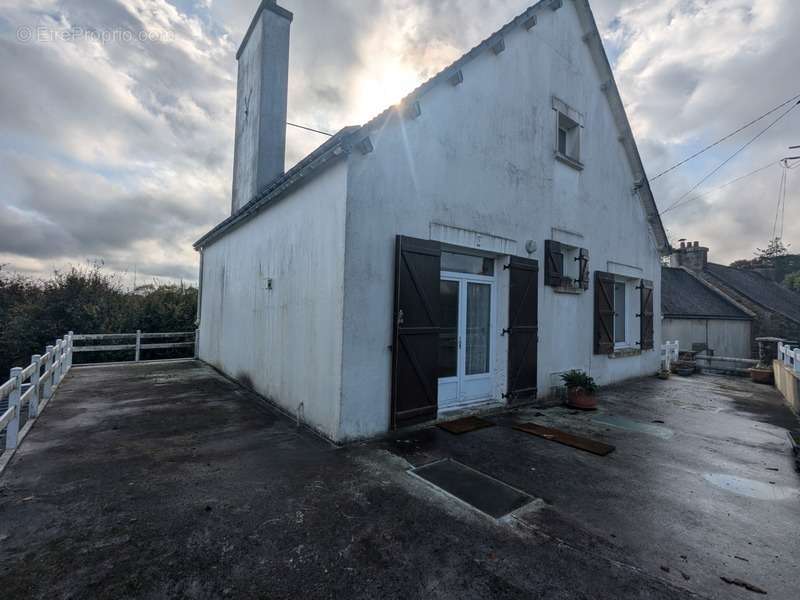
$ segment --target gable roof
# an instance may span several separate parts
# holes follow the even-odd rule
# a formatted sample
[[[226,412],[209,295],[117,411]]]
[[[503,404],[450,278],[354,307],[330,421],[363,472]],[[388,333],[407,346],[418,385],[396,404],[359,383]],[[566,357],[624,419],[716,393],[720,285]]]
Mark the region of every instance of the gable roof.
[[[704,271],[720,281],[726,286],[731,288],[755,303],[769,310],[780,314],[800,324],[800,295],[786,288],[755,271],[730,267],[712,263],[708,263]]]
[[[243,206],[235,213],[220,223],[193,244],[193,248],[198,249],[205,247],[267,206],[280,198],[300,184],[316,174],[333,160],[345,156],[348,149],[347,141],[359,127],[354,125],[342,129],[309,154],[288,171],[274,180],[260,193],[252,200]]]
[[[684,268],[662,267],[661,282],[661,299],[662,313],[665,318],[685,318],[692,319],[700,318],[704,319],[708,318],[730,320],[749,320],[753,318],[721,293],[713,289]]]
[[[671,252],[669,241],[658,211],[620,94],[592,12],[588,0],[572,0],[584,31],[582,41],[587,44],[596,67],[605,82],[602,86],[610,105],[617,125],[621,133],[620,138],[637,180],[634,185],[643,206],[650,229],[660,252],[665,256]],[[307,157],[286,174],[277,178],[276,182],[285,181],[288,175],[324,147],[338,138],[339,149],[349,152],[354,143],[365,137],[380,125],[400,106],[408,106],[438,84],[447,81],[466,64],[481,53],[494,47],[512,30],[525,24],[543,10],[560,10],[564,0],[540,0],[466,53],[461,57],[419,86],[397,104],[391,106],[362,126],[347,127]],[[222,227],[227,223],[236,219],[240,213],[248,212],[243,218],[248,218],[272,201],[277,186],[270,184],[266,190],[194,244],[195,249],[201,248],[225,233],[232,225]],[[312,169],[307,169],[299,179],[307,179]],[[289,186],[281,190],[281,196],[291,190]]]

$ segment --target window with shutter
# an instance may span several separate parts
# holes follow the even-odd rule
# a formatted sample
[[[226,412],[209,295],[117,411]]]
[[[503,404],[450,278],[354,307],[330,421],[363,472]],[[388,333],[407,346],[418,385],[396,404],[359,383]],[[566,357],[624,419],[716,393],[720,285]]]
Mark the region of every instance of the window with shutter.
[[[597,271],[595,275],[595,304],[594,327],[595,333],[594,354],[612,354],[615,348],[614,333],[614,324],[615,312],[614,308],[615,278],[613,274]]]
[[[563,284],[564,272],[564,255],[562,246],[559,242],[552,240],[545,240],[545,285],[555,287],[559,287]]]
[[[578,283],[581,289],[588,290],[590,285],[589,276],[589,253],[588,249],[582,248],[579,251],[578,261],[579,265],[579,272]]]
[[[545,285],[555,288],[555,292],[578,293],[589,289],[590,285],[589,276],[589,251],[584,248],[580,248],[562,243],[554,240],[545,240]]]
[[[653,291],[654,293],[653,281],[642,280],[639,287],[640,293],[640,313],[637,315],[640,319],[640,348],[644,351],[654,349],[654,308]]]

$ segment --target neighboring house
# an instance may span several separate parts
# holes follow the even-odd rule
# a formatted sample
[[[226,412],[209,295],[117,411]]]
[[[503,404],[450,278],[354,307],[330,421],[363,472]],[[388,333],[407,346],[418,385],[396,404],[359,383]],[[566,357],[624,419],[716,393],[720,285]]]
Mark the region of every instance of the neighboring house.
[[[752,325],[755,315],[697,276],[691,270],[681,267],[676,268],[662,267],[661,305],[662,309],[662,335],[665,340],[678,340],[684,350],[705,350],[708,354],[722,357],[751,358]]]
[[[287,172],[283,174],[290,14],[272,2],[262,3],[240,49],[232,215],[195,244],[201,254],[200,357],[278,404],[327,437],[339,441],[365,438],[460,411],[533,401],[548,394],[559,373],[572,368],[585,369],[602,384],[653,374],[659,369],[661,259],[670,249],[592,13],[586,0],[548,0],[536,4],[409,95],[365,125],[345,128]]]
[[[759,337],[777,337],[787,339],[800,339],[800,295],[781,285],[757,270],[742,268],[729,267],[708,262],[709,249],[696,242],[688,244],[682,242],[680,248],[675,249],[671,257],[671,266],[676,267],[682,266],[690,270],[693,274],[721,292],[754,315],[750,343],[752,357],[758,357],[758,345],[755,339]]]

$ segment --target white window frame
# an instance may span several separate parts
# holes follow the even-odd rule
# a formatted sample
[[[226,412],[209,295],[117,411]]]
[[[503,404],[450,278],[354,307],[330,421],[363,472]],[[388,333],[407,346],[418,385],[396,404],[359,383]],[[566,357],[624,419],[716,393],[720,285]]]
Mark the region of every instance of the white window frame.
[[[582,114],[559,99],[553,96],[553,108],[555,115],[555,156],[557,160],[579,171],[583,169],[582,154],[582,140],[584,125],[584,118]],[[561,130],[566,132],[565,148],[563,152],[561,146]]]
[[[639,280],[620,276],[615,276],[614,303],[615,316],[614,321],[614,330],[613,334],[615,351],[636,348],[636,343],[633,339],[635,332],[633,325],[636,321],[635,293],[636,282]],[[624,295],[625,299],[624,321],[625,332],[624,341],[617,342],[616,301],[616,288],[617,284],[622,284],[626,287]]]

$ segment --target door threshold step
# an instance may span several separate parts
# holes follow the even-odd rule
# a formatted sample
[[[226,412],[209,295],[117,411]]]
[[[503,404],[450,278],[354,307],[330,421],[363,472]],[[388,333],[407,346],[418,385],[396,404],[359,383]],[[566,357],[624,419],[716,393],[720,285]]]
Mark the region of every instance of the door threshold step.
[[[495,424],[485,419],[474,416],[469,416],[461,418],[437,424],[438,427],[454,435],[458,435],[494,426]]]

